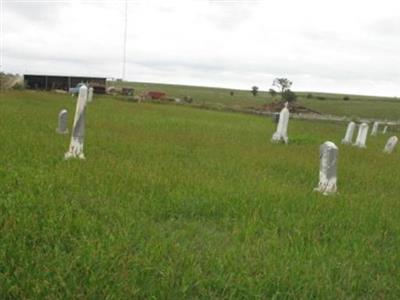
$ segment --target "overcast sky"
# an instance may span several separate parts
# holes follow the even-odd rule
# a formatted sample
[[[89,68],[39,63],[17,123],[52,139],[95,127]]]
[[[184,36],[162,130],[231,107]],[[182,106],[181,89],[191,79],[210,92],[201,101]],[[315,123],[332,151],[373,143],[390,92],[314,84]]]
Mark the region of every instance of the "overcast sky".
[[[287,0],[283,1],[253,0],[128,0],[127,60],[126,79],[132,81],[186,84],[248,89],[255,84],[263,90],[269,89],[275,77],[286,77],[293,81],[293,90],[319,91],[394,96],[400,96],[400,0]],[[7,72],[122,77],[125,1],[98,1],[82,0],[56,1],[1,0],[2,7],[3,70]]]

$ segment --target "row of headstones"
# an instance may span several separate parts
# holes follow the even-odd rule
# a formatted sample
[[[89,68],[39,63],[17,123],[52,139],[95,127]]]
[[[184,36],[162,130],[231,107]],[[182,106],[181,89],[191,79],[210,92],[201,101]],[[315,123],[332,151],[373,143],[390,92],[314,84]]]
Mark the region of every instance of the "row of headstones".
[[[333,142],[327,141],[320,146],[320,161],[319,184],[314,190],[320,192],[324,195],[330,195],[336,193],[337,189],[337,162],[339,149]],[[288,143],[288,136],[287,132],[290,114],[288,108],[288,103],[285,103],[285,106],[280,113],[279,120],[276,132],[272,136],[272,142],[283,142]],[[367,123],[362,123],[359,127],[358,134],[354,145],[361,148],[366,148],[366,141],[369,127]],[[353,122],[350,122],[347,128],[345,138],[342,140],[342,144],[353,144],[352,142],[354,131],[357,125]],[[392,153],[399,139],[396,136],[391,136],[385,146],[384,151],[386,153]],[[375,122],[372,130],[371,135],[378,135],[379,122]],[[388,128],[386,125],[382,133],[386,133]]]
[[[342,144],[352,144],[357,147],[364,148],[366,147],[366,142],[368,134],[369,127],[367,123],[362,123],[359,128],[355,143],[352,142],[355,129],[357,125],[353,122],[349,122],[344,139],[342,140]],[[398,142],[398,138],[395,136],[393,136],[388,139],[384,149],[384,152],[389,154],[393,152]],[[376,136],[378,134],[379,126],[379,122],[374,122],[373,127],[371,133],[372,136]],[[385,126],[382,132],[384,135],[387,132],[388,126]]]
[[[85,158],[83,150],[84,143],[85,125],[85,114],[86,106],[88,102],[92,102],[93,98],[93,88],[87,88],[86,85],[82,85],[79,90],[79,92],[74,119],[72,130],[71,139],[69,149],[67,153],[65,153],[65,159],[76,158],[83,159]],[[58,127],[56,131],[61,134],[68,134],[68,112],[65,108],[59,113],[58,122]]]

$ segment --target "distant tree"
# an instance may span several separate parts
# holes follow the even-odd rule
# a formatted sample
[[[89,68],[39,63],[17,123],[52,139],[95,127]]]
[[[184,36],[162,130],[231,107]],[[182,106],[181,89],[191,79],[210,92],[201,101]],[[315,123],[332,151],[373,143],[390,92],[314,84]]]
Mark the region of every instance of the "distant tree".
[[[312,93],[308,93],[307,96],[308,99],[312,99],[313,98],[313,94]]]
[[[232,91],[230,91],[230,95],[233,96],[234,96],[234,92]]]
[[[289,89],[286,90],[281,94],[282,100],[286,102],[286,101],[289,102],[295,102],[297,99],[297,95]]]
[[[291,85],[292,87],[292,82],[290,81],[286,78],[275,78],[272,85],[276,87],[279,91],[281,94],[287,90],[290,90]]]
[[[286,78],[275,78],[272,85],[278,89],[278,93],[281,95],[282,101],[292,102],[296,101],[297,97],[297,95],[293,92],[290,89],[292,85],[292,82]]]
[[[254,95],[252,96],[257,96],[259,88],[257,86],[253,86],[251,90],[251,93]]]
[[[343,99],[345,101],[347,101],[351,99],[347,96],[344,96]]]
[[[274,97],[278,94],[277,93],[274,89],[270,88],[269,90],[269,94],[273,97]]]

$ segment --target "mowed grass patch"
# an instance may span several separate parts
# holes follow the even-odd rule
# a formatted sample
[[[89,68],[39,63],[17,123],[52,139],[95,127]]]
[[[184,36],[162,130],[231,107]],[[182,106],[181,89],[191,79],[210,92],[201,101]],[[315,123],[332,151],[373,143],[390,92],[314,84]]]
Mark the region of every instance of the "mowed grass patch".
[[[3,94],[0,100],[0,263],[0,293],[5,298],[108,298],[112,299],[131,298],[183,299],[194,298],[397,298],[400,294],[398,283],[400,257],[399,250],[399,151],[387,156],[381,152],[388,136],[368,137],[368,149],[360,149],[339,144],[345,133],[345,125],[293,120],[289,123],[290,145],[272,144],[270,139],[276,127],[269,118],[199,110],[175,105],[135,104],[117,101],[103,96],[88,105],[85,151],[86,161],[64,161],[63,156],[69,146],[69,136],[55,134],[58,111],[67,107],[71,126],[76,102],[69,96],[47,93],[24,92]],[[324,197],[311,191],[318,183],[319,145],[330,139],[339,146],[339,193],[332,197]]]

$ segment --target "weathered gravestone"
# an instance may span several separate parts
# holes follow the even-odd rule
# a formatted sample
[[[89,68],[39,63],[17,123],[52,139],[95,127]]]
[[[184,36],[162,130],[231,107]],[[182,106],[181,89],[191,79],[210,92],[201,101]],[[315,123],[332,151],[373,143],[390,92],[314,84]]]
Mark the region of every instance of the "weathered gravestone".
[[[352,144],[352,142],[354,131],[356,127],[356,124],[354,122],[350,122],[348,125],[344,139],[342,140],[342,144]]]
[[[93,98],[93,89],[91,86],[88,90],[88,102],[92,102]]]
[[[368,132],[369,127],[368,124],[364,123],[362,123],[359,127],[358,134],[354,146],[356,146],[360,148],[364,148],[366,147],[366,143]]]
[[[283,141],[288,144],[288,137],[287,132],[289,119],[290,113],[289,115],[288,105],[287,101],[284,108],[281,111],[279,115],[279,120],[276,132],[273,134],[272,138],[272,142],[279,142]]]
[[[376,136],[378,134],[379,124],[378,122],[374,122],[373,125],[371,133],[372,136]]]
[[[388,126],[385,126],[382,132],[382,134],[386,134],[388,129]]]
[[[65,159],[75,158],[84,159],[83,147],[84,145],[85,123],[85,111],[88,93],[86,85],[82,85],[79,90],[79,92],[74,120],[71,139],[69,150],[65,155]]]
[[[389,138],[386,144],[384,149],[384,153],[386,153],[391,154],[395,148],[398,142],[398,138],[395,136],[393,136]]]
[[[68,113],[66,109],[62,109],[64,110],[61,110],[58,116],[58,126],[56,130],[57,133],[62,134],[68,134],[68,123],[67,125],[68,117]]]
[[[320,192],[324,195],[330,195],[336,193],[337,189],[337,171],[338,151],[338,147],[332,142],[328,141],[320,146],[320,161],[319,182],[318,187],[313,190]]]

